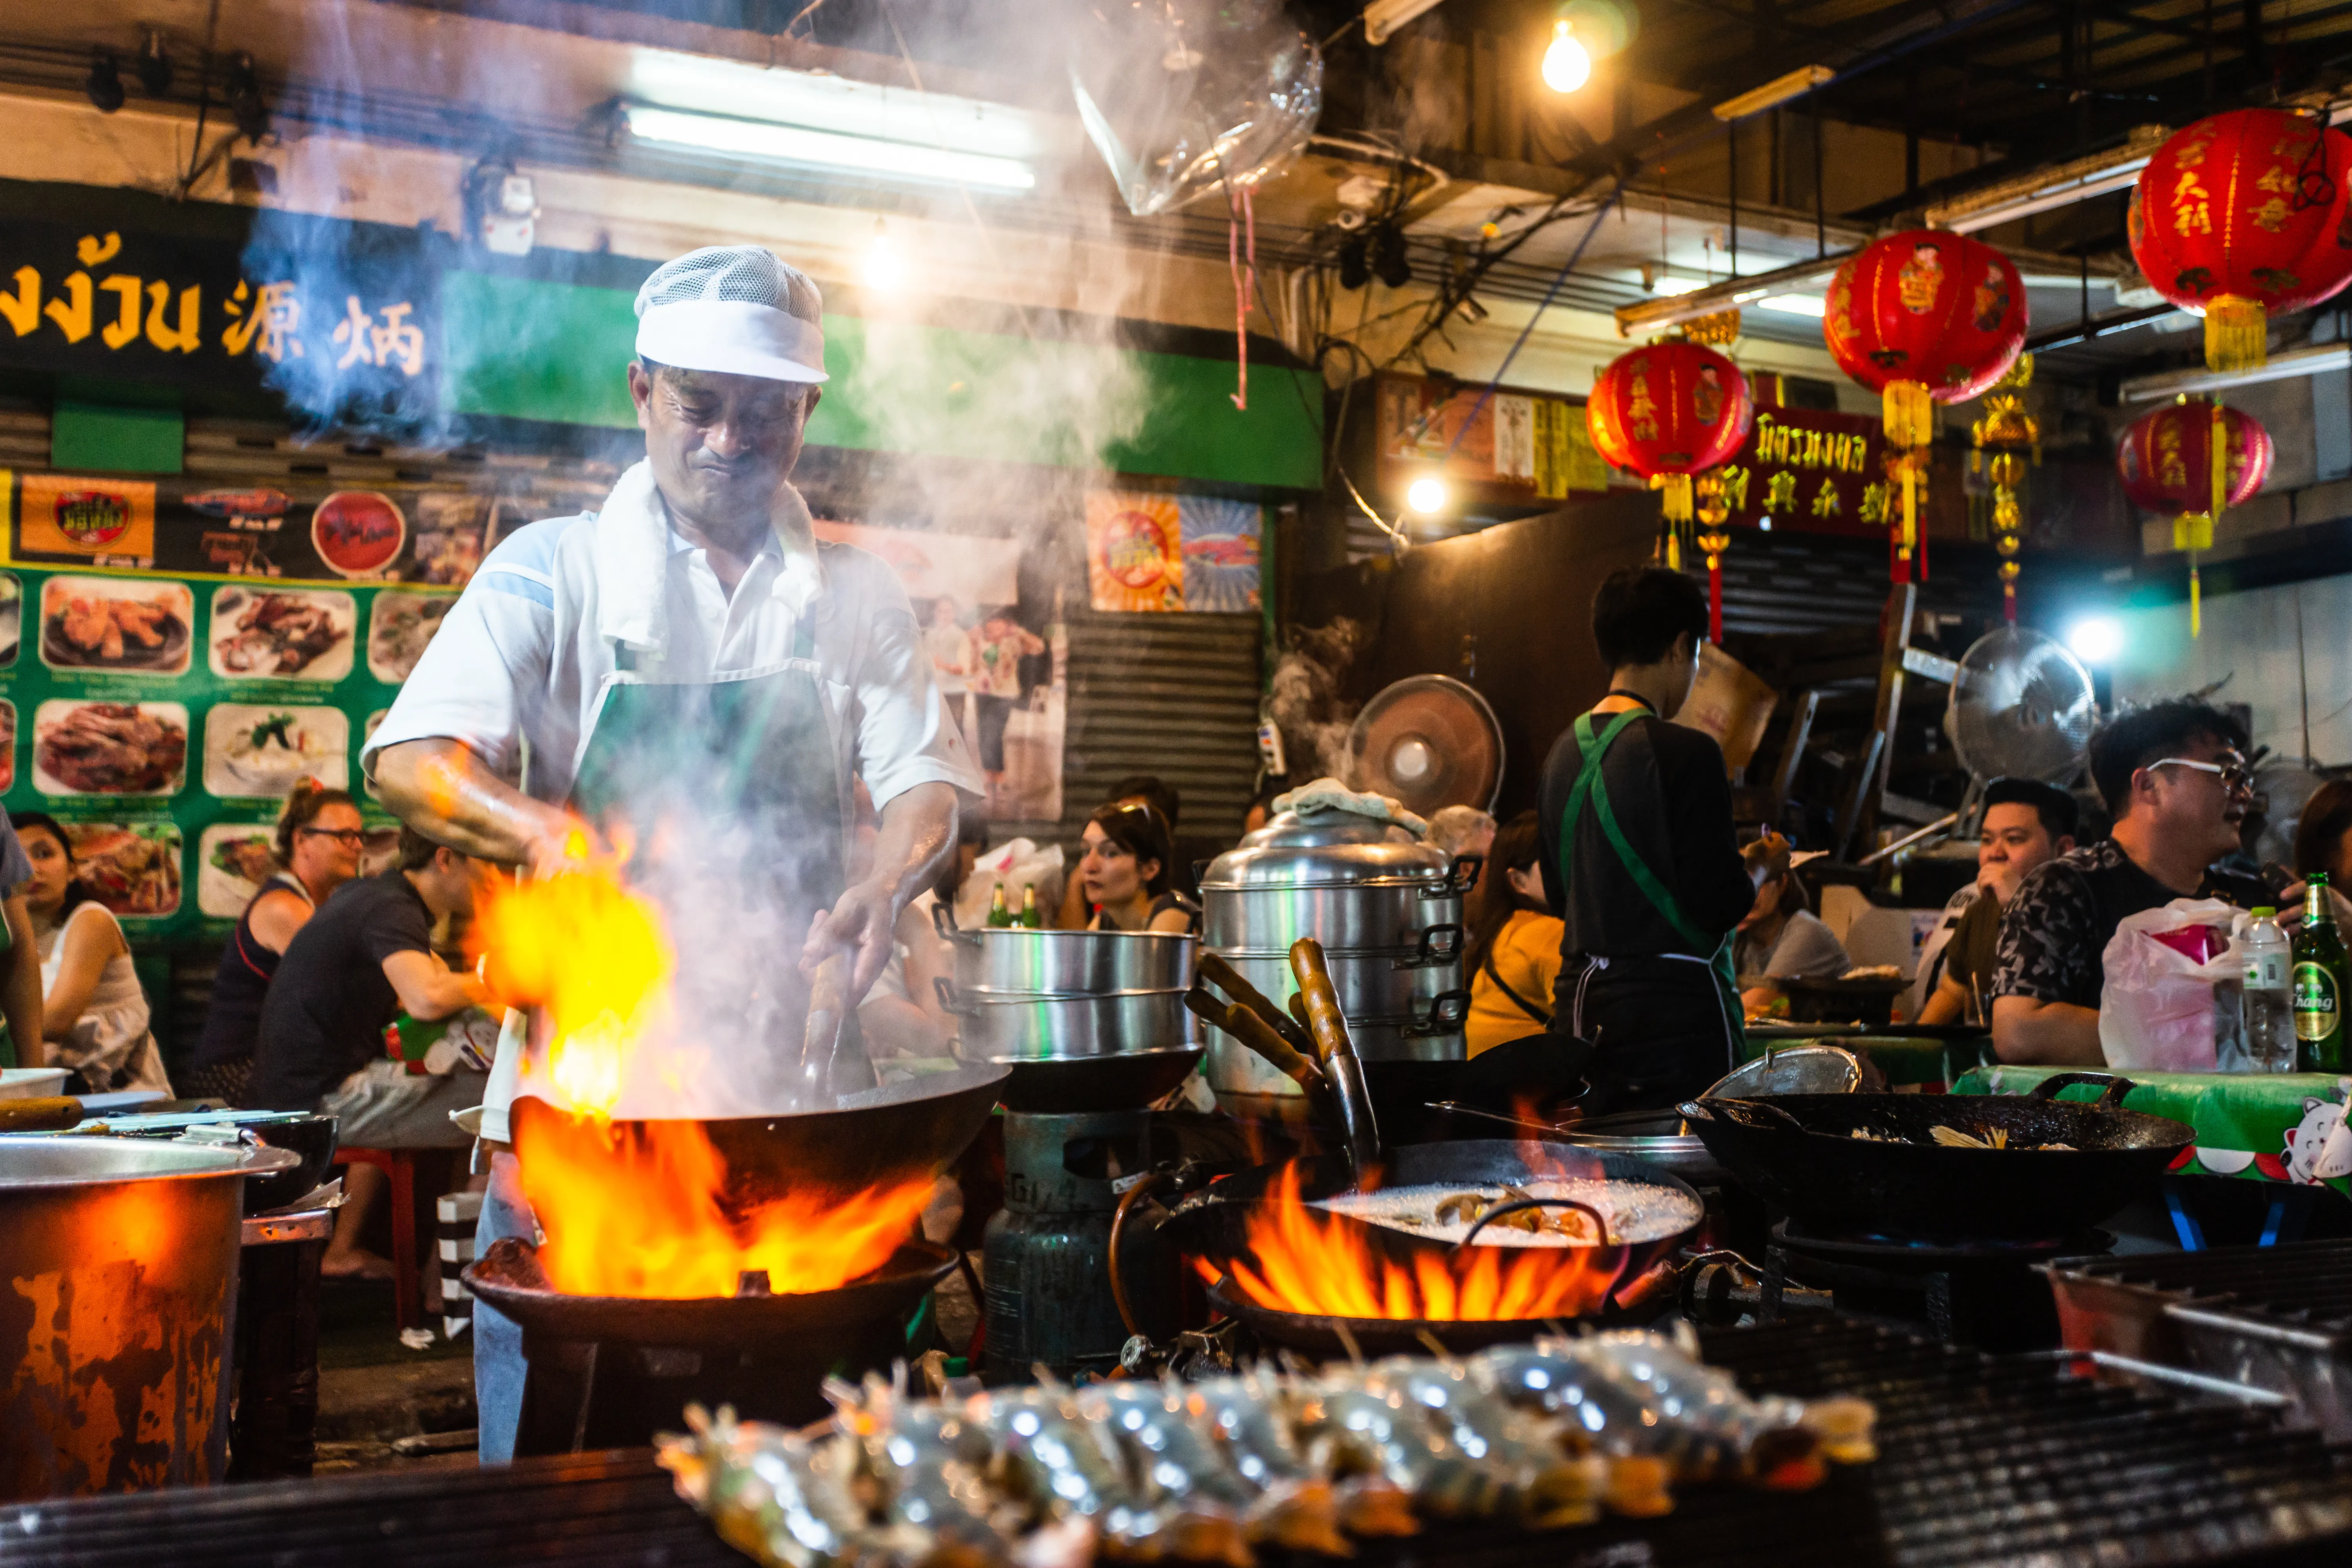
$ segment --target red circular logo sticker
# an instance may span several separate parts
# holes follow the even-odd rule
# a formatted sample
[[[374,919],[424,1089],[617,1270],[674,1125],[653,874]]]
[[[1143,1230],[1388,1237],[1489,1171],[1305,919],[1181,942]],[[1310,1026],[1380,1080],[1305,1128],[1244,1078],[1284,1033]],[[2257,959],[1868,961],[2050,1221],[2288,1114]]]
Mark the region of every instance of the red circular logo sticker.
[[[121,495],[92,490],[69,490],[56,495],[53,516],[59,531],[78,545],[97,549],[115,542],[127,531],[130,522],[129,500]]]
[[[328,566],[346,577],[376,576],[397,559],[405,544],[407,528],[404,513],[388,497],[374,491],[344,491],[331,494],[317,506],[311,521],[311,537],[316,552]]]
[[[1160,584],[1166,572],[1167,541],[1160,522],[1147,513],[1129,509],[1111,517],[1104,532],[1102,550],[1105,569],[1112,578],[1129,589],[1147,590]]]

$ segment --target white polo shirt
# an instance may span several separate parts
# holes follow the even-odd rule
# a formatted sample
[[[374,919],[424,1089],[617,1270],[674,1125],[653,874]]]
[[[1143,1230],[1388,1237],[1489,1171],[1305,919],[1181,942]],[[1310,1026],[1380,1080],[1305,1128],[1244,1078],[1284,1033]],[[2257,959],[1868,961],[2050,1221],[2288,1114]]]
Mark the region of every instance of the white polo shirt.
[[[616,668],[615,642],[601,634],[593,512],[531,523],[500,543],[476,573],[362,752],[362,768],[373,777],[375,754],[394,742],[430,738],[458,739],[496,773],[535,798],[558,805],[567,799],[603,691]],[[828,706],[847,745],[838,760],[845,798],[852,774],[864,780],[877,810],[917,784],[940,781],[974,794],[986,787],[940,690],[924,640],[902,585],[881,559],[848,545],[817,542],[819,584],[807,608]],[[774,664],[791,656],[807,588],[795,584],[772,538],[729,596],[701,551],[665,525],[668,546],[661,595],[667,635],[661,656],[637,664],[646,680],[689,681]]]
[[[362,752],[362,769],[373,778],[376,753],[401,741],[457,739],[501,777],[542,802],[564,803],[617,659],[614,626],[628,627],[641,679],[668,682],[707,681],[719,673],[768,668],[792,657],[802,616],[814,620],[814,654],[836,746],[837,784],[845,807],[853,776],[864,779],[877,810],[916,784],[941,781],[976,795],[986,788],[940,689],[923,637],[902,585],[882,559],[850,546],[817,541],[814,557],[767,542],[730,597],[700,550],[676,534],[640,465],[617,486],[606,510],[533,522],[501,542],[478,570]],[[526,1044],[516,1015],[503,1033],[478,1126],[482,1135],[505,1142]],[[616,567],[613,523],[624,520],[642,570]],[[625,497],[646,498],[647,515],[635,517],[623,503]],[[806,518],[796,495],[787,495],[791,510]]]

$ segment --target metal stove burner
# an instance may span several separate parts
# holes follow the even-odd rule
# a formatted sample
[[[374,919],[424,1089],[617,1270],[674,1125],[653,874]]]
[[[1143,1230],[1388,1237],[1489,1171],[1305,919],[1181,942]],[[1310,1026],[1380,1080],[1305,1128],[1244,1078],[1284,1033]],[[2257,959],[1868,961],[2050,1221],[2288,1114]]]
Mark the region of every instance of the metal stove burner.
[[[2034,1267],[2057,1257],[2106,1254],[2115,1237],[2101,1230],[2059,1238],[1945,1240],[1812,1233],[1794,1220],[1782,1220],[1771,1229],[1759,1318],[1767,1322],[1780,1319],[1786,1289],[1793,1284],[1828,1290],[1840,1311],[1906,1327],[1923,1328],[1943,1342],[2000,1352],[2047,1349],[2059,1343],[2058,1317],[2047,1285]]]
[[[687,1403],[732,1404],[740,1415],[799,1426],[830,1414],[821,1385],[828,1373],[853,1378],[907,1355],[907,1321],[917,1302],[957,1265],[953,1249],[921,1241],[908,1242],[880,1270],[835,1290],[803,1294],[771,1294],[764,1274],[749,1277],[736,1298],[667,1300],[574,1296],[551,1288],[532,1247],[515,1239],[497,1241],[462,1277],[473,1293],[521,1323],[527,1372],[517,1450],[521,1455],[560,1454],[648,1443],[656,1431],[676,1429]]]

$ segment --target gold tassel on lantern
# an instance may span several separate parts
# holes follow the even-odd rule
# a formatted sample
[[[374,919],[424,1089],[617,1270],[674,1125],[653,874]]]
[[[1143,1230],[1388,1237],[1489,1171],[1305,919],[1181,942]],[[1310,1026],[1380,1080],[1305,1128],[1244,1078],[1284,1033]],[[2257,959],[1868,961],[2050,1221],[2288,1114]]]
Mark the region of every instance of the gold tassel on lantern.
[[[1983,415],[1971,428],[1978,447],[1993,451],[1988,468],[1992,486],[1991,524],[2000,564],[2004,619],[2013,625],[2017,616],[2015,583],[2021,571],[2016,558],[2021,544],[2022,510],[2019,489],[2026,472],[2021,449],[2039,447],[2039,425],[2027,411],[2020,390],[2032,381],[2032,356],[2023,354],[1985,399]]]
[[[1726,527],[1730,509],[1723,494],[1723,482],[1719,474],[1712,471],[1696,480],[1698,532],[1696,542],[1704,552],[1709,582],[1709,639],[1719,646],[1722,640],[1722,595],[1721,557],[1731,541]]]
[[[2229,437],[2225,406],[2218,401],[2210,403],[2207,458],[2210,487],[2208,510],[2201,513],[2182,513],[2174,518],[2173,547],[2189,552],[2189,621],[2192,639],[2201,637],[2201,588],[2199,567],[2199,552],[2213,545],[2216,525],[2226,507],[2229,490]]]
[[[1652,476],[1650,482],[1651,488],[1663,491],[1663,515],[1671,523],[1678,524],[1691,521],[1695,516],[1692,480],[1689,475],[1667,473]]]
[[[2265,306],[2258,300],[2222,293],[2207,302],[2205,320],[2205,356],[2208,368],[2216,371],[2239,371],[2258,368],[2267,363],[2267,321]]]
[[[1909,448],[1927,446],[1934,437],[1934,405],[1929,387],[1924,383],[1907,380],[1889,381],[1882,394],[1883,421],[1887,442],[1895,447]]]
[[[2016,487],[2024,476],[2024,461],[2015,452],[2002,451],[1992,459],[1989,469],[1994,487],[1992,519],[1996,548],[2002,560],[1998,573],[2003,586],[2004,620],[2013,625],[2017,617],[2015,584],[2021,570],[2015,558],[2021,544],[2021,510]]]

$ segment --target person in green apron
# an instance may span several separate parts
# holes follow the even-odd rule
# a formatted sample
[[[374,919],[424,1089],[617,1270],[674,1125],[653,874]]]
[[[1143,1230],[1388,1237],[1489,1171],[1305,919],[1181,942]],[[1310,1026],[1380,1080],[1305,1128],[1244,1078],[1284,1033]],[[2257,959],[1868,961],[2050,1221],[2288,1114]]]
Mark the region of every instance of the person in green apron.
[[[5,1033],[0,1033],[0,1068],[37,1068],[46,1064],[42,1028],[44,994],[37,942],[26,894],[33,875],[29,861],[5,812],[0,812],[0,907],[5,907],[5,921],[0,921],[0,942],[5,942],[5,952],[0,953],[0,1017],[5,1021]]]
[[[1669,1106],[1701,1091],[1740,1060],[1743,1016],[1731,965],[1732,935],[1762,882],[1787,870],[1789,842],[1773,833],[1742,848],[1737,844],[1727,769],[1718,743],[1705,732],[1667,721],[1689,695],[1708,623],[1706,592],[1694,579],[1661,567],[1622,569],[1602,582],[1592,601],[1591,633],[1611,681],[1608,695],[1562,733],[1545,763],[1540,816],[1545,895],[1564,923],[1551,1030],[1586,1043],[1595,1093],[1585,1103],[1591,1112]]]
[[[758,246],[695,251],[656,268],[637,295],[636,359],[626,369],[648,456],[621,477],[600,511],[529,524],[487,556],[362,754],[386,805],[435,841],[540,873],[562,869],[583,844],[626,842],[628,879],[660,905],[674,953],[671,1037],[695,1045],[696,1065],[632,1059],[614,1116],[744,1117],[811,1109],[876,1080],[853,1036],[807,1028],[816,974],[846,969],[836,1016],[846,1020],[891,955],[898,914],[934,877],[956,839],[959,804],[984,784],[942,697],[908,599],[890,566],[871,553],[816,540],[808,507],[788,481],[824,380],[821,300],[812,281]],[[509,1105],[542,1083],[541,1030],[508,1029],[478,1118],[491,1173],[477,1246],[534,1230],[509,1142]],[[523,1385],[518,1328],[478,1301],[474,1330],[483,1459],[510,1458]],[[846,852],[858,780],[880,816],[869,871],[849,880]]]

